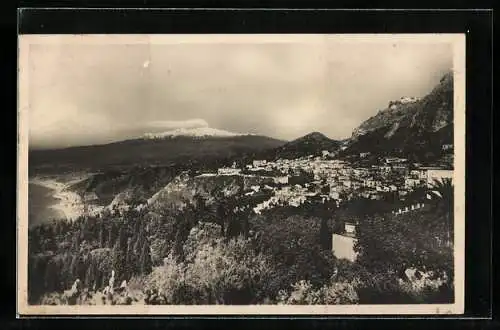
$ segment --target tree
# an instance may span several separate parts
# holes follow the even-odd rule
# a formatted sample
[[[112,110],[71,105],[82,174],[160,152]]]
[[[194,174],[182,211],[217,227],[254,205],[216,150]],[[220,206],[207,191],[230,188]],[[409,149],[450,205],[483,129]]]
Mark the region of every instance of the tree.
[[[76,252],[79,252],[80,248],[80,232],[76,232],[73,236],[72,245],[72,250]]]
[[[108,240],[108,247],[111,248],[113,247],[113,243],[115,242],[115,228],[114,223],[111,219],[109,222]]]
[[[92,260],[91,260],[88,267],[85,278],[85,283],[86,287],[91,288],[96,284],[98,270],[96,269],[96,265],[94,261]]]
[[[118,281],[127,277],[126,270],[126,244],[124,244],[124,231],[123,227],[120,227],[119,234],[115,244],[113,248],[112,259],[113,269],[115,270]]]
[[[358,252],[357,262],[371,272],[380,273],[400,273],[408,268],[433,270],[437,272],[445,271],[450,277],[453,257],[451,250],[440,247],[436,238],[443,237],[444,233],[435,223],[441,221],[436,212],[414,212],[396,216],[392,215],[368,217],[357,229],[357,240],[354,251]]]
[[[166,258],[163,266],[155,268],[150,276],[147,286],[154,291],[159,291],[160,295],[165,298],[163,303],[170,304],[251,304],[262,303],[267,293],[266,286],[272,276],[272,264],[267,256],[256,252],[249,241],[240,236],[226,241],[220,234],[220,226],[213,223],[199,223],[190,233],[185,244],[186,260],[181,263],[177,262],[173,256]]]
[[[147,239],[145,243],[143,246],[141,254],[139,261],[141,274],[147,274],[151,273],[152,269],[152,264],[150,251],[150,247],[148,242]]]
[[[139,230],[138,231],[137,237],[135,241],[133,249],[136,254],[138,254],[143,250],[141,250],[144,243],[146,234],[145,233],[145,229],[144,222],[140,221],[138,226]]]
[[[134,255],[133,247],[132,238],[128,238],[127,243],[125,262],[126,273],[127,273],[129,277],[137,273],[137,259],[135,253]]]
[[[226,230],[225,236],[226,238],[230,238],[235,237],[239,235],[241,231],[241,226],[240,221],[236,216],[234,213],[233,216],[229,217],[228,224]]]
[[[323,250],[327,251],[331,250],[332,244],[332,233],[327,223],[327,219],[322,217],[321,221],[320,232],[319,231],[320,239],[320,243]]]
[[[447,229],[447,242],[453,242],[453,235],[454,205],[454,188],[451,178],[444,178],[440,180],[435,179],[431,187],[431,193],[436,201],[438,202],[434,204],[434,210],[438,216],[443,216],[444,220],[445,220],[444,224]]]
[[[285,217],[278,213],[271,212],[263,216],[252,219],[253,228],[258,234],[254,244],[256,249],[271,256],[276,273],[272,278],[268,288],[270,296],[276,295],[283,286],[288,287],[300,280],[309,280],[314,285],[320,285],[330,278],[334,271],[335,259],[329,248],[327,252],[323,249],[319,233],[321,232],[321,220],[317,218],[311,218],[297,215]],[[326,245],[326,238],[324,244]]]
[[[107,247],[105,246],[106,242],[106,238],[105,233],[106,235],[104,221],[102,218],[99,222],[99,247],[102,248]]]

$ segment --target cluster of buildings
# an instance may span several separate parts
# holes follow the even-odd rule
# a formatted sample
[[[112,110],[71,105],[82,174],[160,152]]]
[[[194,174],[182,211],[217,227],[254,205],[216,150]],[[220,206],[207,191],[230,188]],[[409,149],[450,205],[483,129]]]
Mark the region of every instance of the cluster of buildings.
[[[453,170],[434,167],[425,167],[411,163],[406,159],[394,157],[387,157],[377,164],[369,167],[354,167],[351,163],[336,159],[330,159],[329,154],[326,150],[322,156],[315,157],[311,156],[294,159],[279,159],[274,161],[260,160],[253,160],[251,164],[246,164],[243,168],[239,168],[234,163],[232,167],[218,168],[218,175],[256,175],[272,177],[275,185],[266,185],[265,189],[272,191],[272,197],[255,208],[257,213],[265,209],[280,206],[299,206],[309,199],[314,198],[319,198],[323,201],[333,199],[339,203],[357,197],[362,197],[376,200],[381,199],[388,193],[392,193],[402,200],[410,193],[417,188],[427,188],[432,186],[435,180],[441,180],[445,178],[453,179]],[[249,195],[255,193],[250,190]],[[361,158],[366,155],[360,155]]]

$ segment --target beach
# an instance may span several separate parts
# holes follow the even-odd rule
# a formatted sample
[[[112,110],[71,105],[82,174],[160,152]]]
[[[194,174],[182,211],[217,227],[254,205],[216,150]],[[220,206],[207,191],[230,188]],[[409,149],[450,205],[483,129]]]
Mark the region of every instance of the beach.
[[[85,213],[85,208],[83,200],[77,193],[66,190],[66,188],[80,180],[70,181],[63,183],[54,179],[36,177],[29,180],[30,184],[38,185],[44,187],[53,191],[53,196],[57,201],[55,204],[47,206],[53,209],[64,215],[65,218],[69,220],[74,220]]]

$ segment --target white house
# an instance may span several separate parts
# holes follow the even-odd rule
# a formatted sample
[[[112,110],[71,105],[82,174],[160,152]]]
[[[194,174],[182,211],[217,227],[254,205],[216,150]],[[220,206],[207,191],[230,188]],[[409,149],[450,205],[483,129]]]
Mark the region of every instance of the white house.
[[[330,197],[334,199],[340,199],[340,195],[339,192],[335,191],[330,191]]]
[[[420,185],[421,184],[421,180],[420,179],[406,178],[405,181],[405,188],[408,189],[413,188]]]
[[[287,176],[281,176],[279,177],[274,177],[273,179],[274,183],[279,184],[288,184],[288,181],[289,177]]]
[[[410,171],[410,175],[416,178],[423,180],[427,180],[427,170],[424,168],[420,168],[418,169],[414,169]]]
[[[355,224],[346,222],[344,225],[346,234],[350,234],[354,235],[356,232],[356,228]]]
[[[265,160],[253,160],[253,166],[256,167],[263,166],[268,162]]]

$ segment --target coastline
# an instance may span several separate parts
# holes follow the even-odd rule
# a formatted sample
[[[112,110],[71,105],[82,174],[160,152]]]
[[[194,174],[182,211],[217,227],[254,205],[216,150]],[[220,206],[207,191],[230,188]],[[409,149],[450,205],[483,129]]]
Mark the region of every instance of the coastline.
[[[76,181],[65,183],[60,182],[53,179],[34,177],[36,178],[29,179],[29,183],[45,187],[53,191],[53,197],[58,200],[57,204],[49,206],[51,208],[59,211],[63,213],[67,220],[74,220],[81,216],[85,214],[85,208],[84,203],[82,199],[77,193],[65,190],[73,183]]]

